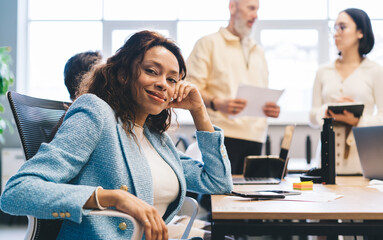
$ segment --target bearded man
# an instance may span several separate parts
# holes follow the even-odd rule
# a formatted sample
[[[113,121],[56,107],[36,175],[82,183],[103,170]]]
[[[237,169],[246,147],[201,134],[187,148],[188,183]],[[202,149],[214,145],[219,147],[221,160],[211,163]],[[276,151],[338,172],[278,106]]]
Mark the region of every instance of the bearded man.
[[[268,87],[268,79],[269,73],[263,50],[250,37],[253,25],[258,16],[259,0],[230,0],[229,6],[230,14],[229,24],[226,28],[222,28],[217,32],[202,38],[196,43],[187,61],[188,73],[186,79],[197,85],[202,95],[210,117],[213,123],[224,130],[225,143],[231,164],[232,174],[241,174],[243,170],[244,158],[249,155],[260,155],[262,151],[262,146],[266,139],[268,126],[266,117],[244,117],[233,118],[232,116],[238,114],[245,108],[247,101],[236,96],[238,88],[242,83],[259,87]],[[280,107],[273,102],[269,102],[264,106],[263,111],[267,117],[279,117]]]

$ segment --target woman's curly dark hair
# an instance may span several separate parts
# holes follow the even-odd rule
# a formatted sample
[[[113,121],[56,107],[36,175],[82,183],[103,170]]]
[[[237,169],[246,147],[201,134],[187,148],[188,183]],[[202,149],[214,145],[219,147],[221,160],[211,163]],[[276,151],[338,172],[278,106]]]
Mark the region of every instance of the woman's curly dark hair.
[[[143,31],[133,34],[119,50],[117,50],[116,54],[109,58],[105,64],[101,64],[96,67],[84,77],[77,94],[79,96],[86,93],[91,93],[96,95],[108,103],[115,112],[116,118],[120,118],[124,125],[125,130],[132,134],[132,129],[134,125],[138,105],[135,99],[136,93],[135,85],[141,73],[140,66],[147,51],[152,48],[158,46],[164,47],[174,54],[179,64],[179,72],[183,80],[186,75],[186,66],[180,50],[176,43],[158,33],[151,31]],[[169,128],[171,121],[171,114],[170,109],[166,109],[157,115],[149,115],[145,123],[150,130],[161,134]]]

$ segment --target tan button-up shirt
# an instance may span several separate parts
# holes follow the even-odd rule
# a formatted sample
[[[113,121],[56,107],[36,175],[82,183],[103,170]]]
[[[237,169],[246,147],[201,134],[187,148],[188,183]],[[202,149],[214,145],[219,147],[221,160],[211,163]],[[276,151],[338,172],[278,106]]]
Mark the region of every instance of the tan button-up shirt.
[[[249,52],[248,57],[246,57],[239,38],[231,33],[225,28],[221,28],[218,32],[201,38],[196,44],[187,61],[188,73],[186,79],[191,82],[197,85],[199,89],[203,89],[213,97],[224,98],[236,98],[238,87],[242,84],[247,84],[262,87],[268,87],[268,69],[263,50],[250,39],[248,47]],[[259,142],[264,142],[267,134],[267,118],[241,117],[233,119],[228,115],[221,112],[208,109],[209,115],[213,123],[223,129],[225,136],[240,139]]]

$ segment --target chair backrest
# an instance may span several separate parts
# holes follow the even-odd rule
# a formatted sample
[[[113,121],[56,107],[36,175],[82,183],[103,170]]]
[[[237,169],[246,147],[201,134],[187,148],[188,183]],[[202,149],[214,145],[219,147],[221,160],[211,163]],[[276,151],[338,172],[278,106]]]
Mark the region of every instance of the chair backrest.
[[[65,102],[34,98],[29,96],[10,91],[7,94],[8,99],[16,124],[26,159],[27,161],[36,154],[41,144],[45,142],[49,142],[53,138],[54,134],[57,129],[62,118],[70,104]]]
[[[34,156],[43,142],[49,142],[55,134],[70,103],[36,98],[31,97],[10,91],[6,93],[13,115],[17,128],[26,160],[28,160]],[[32,217],[28,216],[28,229],[33,227],[33,235],[28,239],[55,239],[60,229],[62,221],[60,220],[47,220],[37,219],[31,220]]]

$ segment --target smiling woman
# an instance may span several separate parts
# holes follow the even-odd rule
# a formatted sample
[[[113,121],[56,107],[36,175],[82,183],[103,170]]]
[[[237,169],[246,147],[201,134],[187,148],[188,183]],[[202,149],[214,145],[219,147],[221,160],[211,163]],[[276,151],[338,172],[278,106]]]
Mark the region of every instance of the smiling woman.
[[[177,82],[179,82],[180,76],[177,59],[168,49],[158,46],[152,48],[147,51],[141,64],[141,72],[136,85],[136,94],[137,102],[141,115],[136,117],[138,124],[143,125],[146,119],[149,114],[156,115],[166,108],[171,99],[174,95]]]
[[[120,219],[105,217],[90,217],[84,209],[100,208],[114,208],[135,217],[144,226],[146,239],[166,239],[171,238],[166,226],[179,210],[184,200],[187,190],[208,194],[229,193],[232,189],[231,170],[224,144],[222,130],[212,126],[200,94],[196,87],[182,80],[186,74],[185,63],[178,47],[174,42],[157,33],[149,31],[142,31],[133,35],[106,63],[98,65],[85,76],[78,91],[77,98],[69,108],[62,124],[56,135],[49,144],[43,144],[36,155],[24,164],[17,174],[10,179],[1,197],[0,206],[3,211],[17,215],[31,215],[37,218],[52,219],[57,218],[57,211],[69,212],[62,225],[58,239],[77,239],[84,235],[92,239],[129,239],[132,233],[132,227],[128,226],[118,229]],[[170,138],[165,132],[170,124],[170,108],[180,108],[188,110],[193,118],[197,130],[196,135],[205,164],[178,151]]]

